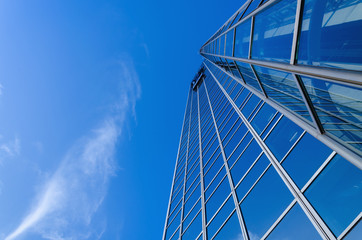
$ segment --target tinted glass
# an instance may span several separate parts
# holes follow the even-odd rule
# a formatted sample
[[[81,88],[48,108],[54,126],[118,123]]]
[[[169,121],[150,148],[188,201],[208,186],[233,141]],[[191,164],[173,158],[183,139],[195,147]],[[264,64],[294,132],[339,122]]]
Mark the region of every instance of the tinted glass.
[[[237,216],[236,212],[233,213],[233,214],[223,227],[218,233],[214,239],[215,240],[242,240],[245,238],[243,238],[239,222]]]
[[[234,30],[230,30],[226,35],[226,44],[225,55],[228,56],[232,56],[233,42],[234,34]]]
[[[292,201],[293,197],[281,179],[276,172],[273,167],[270,167],[263,177],[259,181],[241,204],[241,209],[249,235],[256,239],[260,239],[290,203]]]
[[[281,160],[303,131],[301,128],[285,117],[283,117],[278,123],[271,133],[267,138],[265,142],[269,146],[270,150],[274,153],[275,157],[279,160]]]
[[[284,168],[292,178],[299,188],[302,188],[326,159],[330,154],[333,151],[327,147],[312,136],[306,133],[301,139],[282,164]],[[318,151],[315,150],[318,149]]]
[[[351,145],[359,150],[362,150],[362,128],[361,124],[362,120],[362,101],[361,88],[347,86],[318,79],[302,76],[300,76],[306,88],[311,100],[325,130],[330,133],[347,142]]]
[[[336,236],[343,232],[345,228],[349,225],[362,210],[362,171],[338,155],[328,164],[328,165],[307,190],[305,194],[313,206],[319,214]]]
[[[297,202],[282,220],[271,233],[266,239],[269,240],[292,239],[295,240],[304,240],[308,239],[313,240],[322,239]]]
[[[251,21],[250,19],[242,23],[236,27],[235,42],[234,56],[236,57],[243,58],[248,58],[249,51],[250,35]]]
[[[297,0],[284,0],[274,4],[256,15],[255,20],[252,50],[252,58],[267,60],[273,60],[285,62],[289,62],[290,60],[294,26]]]
[[[362,56],[361,52],[362,46],[362,13],[361,15],[362,4],[362,0],[343,0],[339,1],[331,0],[306,0],[304,6],[302,28],[300,39],[298,59],[298,63],[311,65],[333,67],[357,70],[362,70]]]

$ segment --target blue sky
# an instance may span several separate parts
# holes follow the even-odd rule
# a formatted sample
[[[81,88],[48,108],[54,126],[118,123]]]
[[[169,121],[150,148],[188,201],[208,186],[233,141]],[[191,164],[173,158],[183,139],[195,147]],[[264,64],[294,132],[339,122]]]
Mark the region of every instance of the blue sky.
[[[198,53],[200,46],[241,6],[242,1],[118,1],[93,1],[41,0],[27,1],[0,1],[0,213],[0,239],[161,239],[186,100],[189,85],[202,60]]]

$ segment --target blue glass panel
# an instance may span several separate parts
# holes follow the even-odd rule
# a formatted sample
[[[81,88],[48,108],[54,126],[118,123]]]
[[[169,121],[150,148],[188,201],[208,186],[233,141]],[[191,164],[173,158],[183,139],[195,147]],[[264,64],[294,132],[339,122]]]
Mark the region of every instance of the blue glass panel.
[[[282,164],[284,168],[292,178],[299,188],[302,188],[326,159],[330,154],[333,151],[312,136],[310,134],[306,133],[301,139]]]
[[[255,19],[252,49],[252,58],[266,60],[272,60],[286,62],[290,61],[291,52],[294,28],[295,17],[297,1],[295,0],[284,0],[274,4],[256,15]]]
[[[225,55],[228,56],[232,56],[233,45],[234,31],[235,30],[230,30],[226,35],[226,42]]]
[[[170,224],[167,229],[167,235],[166,233],[167,238],[171,237],[171,236],[176,230],[179,226],[180,225],[181,215],[181,211],[179,211],[174,220]]]
[[[355,218],[362,211],[362,172],[356,167],[337,154],[328,165],[307,190],[306,190],[305,195],[316,210],[332,231],[337,236],[344,231],[344,230]]]
[[[192,220],[200,210],[201,208],[201,201],[199,200],[190,212],[186,212],[185,210],[184,215],[183,226],[186,227],[189,225]]]
[[[236,62],[239,69],[241,73],[243,78],[247,84],[253,87],[259,91],[260,93],[261,91],[261,90],[258,82],[249,64],[241,62]]]
[[[303,131],[302,129],[287,118],[283,117],[278,123],[270,134],[265,141],[268,146],[278,160],[281,160]]]
[[[360,239],[362,235],[362,223],[361,218],[359,221],[347,235],[347,236],[342,239],[344,240],[360,240]]]
[[[201,233],[202,229],[202,225],[201,212],[200,212],[195,219],[191,224],[189,228],[187,228],[187,229],[182,237],[183,240],[191,240],[196,239],[199,234]]]
[[[236,163],[231,170],[231,173],[234,184],[237,184],[241,178],[246,172],[257,158],[261,152],[261,150],[258,144],[253,140],[239,159]]]
[[[256,181],[264,171],[270,163],[270,162],[267,157],[263,154],[256,163],[236,189],[236,192],[239,199],[240,202],[242,199]]]
[[[224,55],[225,47],[225,35],[222,35],[219,37],[220,41],[219,39],[220,43],[220,51],[219,55]]]
[[[217,234],[213,240],[242,240],[245,238],[243,238],[239,222],[237,216],[236,212],[234,212],[228,221],[223,227]]]
[[[254,239],[260,239],[290,203],[294,198],[287,188],[284,183],[276,172],[273,167],[270,167],[264,175],[247,196],[241,204],[241,210],[244,217],[249,236],[253,236]]]
[[[302,76],[300,76],[305,86],[323,126],[326,131],[351,144],[357,143],[354,145],[358,150],[362,150],[362,101],[361,88],[347,86],[318,79]]]
[[[245,148],[252,138],[252,135],[248,132],[246,136],[244,138],[244,135],[240,138],[239,143],[241,140],[241,143],[236,147],[235,151],[229,150],[227,152],[228,161],[228,165],[231,167],[234,163],[239,157],[242,152],[243,152]],[[229,155],[229,154],[231,154],[230,158]],[[225,148],[225,150],[227,149],[229,148]]]
[[[298,59],[298,63],[311,65],[332,67],[358,70],[362,70],[362,56],[361,52],[362,48],[362,0],[339,1],[331,0],[306,0],[304,6],[302,28],[300,39]]]
[[[206,186],[205,199],[207,200],[215,189],[216,187],[224,177],[225,177],[226,173],[225,169],[223,168],[217,175],[214,179],[209,186]]]
[[[258,105],[259,102],[260,104],[260,98],[253,94],[249,99],[248,101],[241,110],[241,111],[246,118],[248,119],[250,115],[255,109]]]
[[[264,140],[265,136],[267,136],[268,135],[270,131],[274,126],[276,122],[277,122],[281,115],[281,113],[277,112],[277,113],[273,118],[273,119],[266,128],[267,129],[264,129],[262,134],[261,135],[261,136]]]
[[[272,69],[262,67],[258,66],[253,66],[268,96],[286,108],[287,108],[311,122],[312,121],[299,90],[296,84],[296,80],[294,78],[291,73],[279,71]]]
[[[276,110],[268,105],[269,104],[264,104],[256,115],[251,122],[251,124],[253,127],[257,132],[259,134],[263,131],[266,126],[271,120],[276,112]]]
[[[288,239],[299,240],[314,239],[312,240],[322,239],[299,205],[300,204],[296,203],[283,219],[271,233],[266,239],[269,240],[273,240]]]
[[[227,197],[231,192],[230,186],[227,178],[226,176],[220,185],[219,185],[217,189],[207,202],[205,208],[206,206],[206,218],[208,222],[213,215],[214,215],[217,210],[221,205]]]
[[[210,240],[212,236],[213,236],[230,214],[235,208],[235,205],[232,196],[229,197],[229,198],[215,217],[210,223],[207,228],[208,236]],[[213,216],[208,216],[208,220],[209,219]],[[208,213],[205,214],[208,215]]]
[[[249,50],[250,36],[251,20],[249,19],[236,27],[234,52],[234,56],[240,58],[248,58]]]

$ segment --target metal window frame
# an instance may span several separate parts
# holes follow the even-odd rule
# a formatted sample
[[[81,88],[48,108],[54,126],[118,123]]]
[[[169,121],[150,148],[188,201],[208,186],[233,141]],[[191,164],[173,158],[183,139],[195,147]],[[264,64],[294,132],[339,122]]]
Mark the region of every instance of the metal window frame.
[[[298,202],[302,209],[323,239],[331,239],[336,240],[334,235],[321,218],[316,211],[312,206],[307,199],[302,193],[289,175],[284,169],[269,148],[260,137],[255,130],[235,104],[231,99],[227,92],[223,88],[208,67],[204,64],[216,83],[234,108],[242,119],[256,141],[259,145],[264,153],[271,163],[278,174],[294,197]]]

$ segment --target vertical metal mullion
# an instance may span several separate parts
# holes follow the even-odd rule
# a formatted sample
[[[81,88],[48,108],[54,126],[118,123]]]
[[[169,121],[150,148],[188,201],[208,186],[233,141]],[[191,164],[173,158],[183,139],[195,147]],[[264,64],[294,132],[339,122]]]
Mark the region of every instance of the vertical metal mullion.
[[[174,192],[175,177],[178,163],[179,160],[180,148],[182,144],[182,140],[184,128],[186,126],[184,126],[186,119],[187,107],[189,102],[191,98],[189,98],[191,89],[188,94],[186,107],[185,109],[183,121],[183,125],[181,131],[179,142],[179,145],[177,155],[177,160],[175,166],[174,172],[172,185],[171,188],[168,207],[166,217],[164,229],[163,234],[163,240],[166,240],[166,230],[169,214],[171,203],[172,196]]]
[[[206,65],[206,67],[221,90],[227,98],[230,103],[231,103],[235,110],[242,119],[252,135],[267,157],[280,177],[286,185],[297,201],[320,235],[323,239],[332,240],[336,240],[336,238],[312,206],[306,198],[293,181],[289,175],[284,169],[271,151],[245,117],[232,100],[228,94],[212,73]]]
[[[197,89],[197,94],[198,114],[198,119],[199,139],[199,144],[200,164],[200,180],[201,194],[201,198],[202,218],[202,224],[203,240],[205,240],[207,239],[206,224],[206,219],[205,200],[204,182],[203,171],[203,163],[202,154],[201,135],[201,120],[200,115],[199,90],[199,86]]]
[[[300,35],[302,18],[303,8],[303,2],[302,0],[298,0],[297,3],[296,16],[295,20],[293,37],[291,53],[290,62],[292,65],[296,64],[297,60],[297,52],[298,46],[297,48],[298,40]]]
[[[256,72],[254,68],[251,64],[249,64],[251,69],[252,69],[252,73],[253,72],[260,87],[265,97],[268,98],[268,96],[261,82],[259,77]]]
[[[184,183],[183,190],[182,203],[181,210],[179,235],[179,239],[181,239],[183,228],[183,224],[184,206],[185,202],[186,184],[187,168],[188,162],[189,142],[191,123],[192,110],[193,100],[192,95],[192,91],[190,88],[191,94],[191,96],[190,101],[191,99],[190,106],[189,121],[188,132],[187,143],[186,156],[185,163],[185,167],[184,172],[185,170],[184,177]]]
[[[300,92],[304,102],[316,128],[319,132],[319,133],[323,134],[325,132],[321,122],[314,107],[312,102],[306,89],[302,81],[298,75],[292,74],[295,80],[297,86]]]
[[[252,16],[251,21],[250,39],[249,46],[248,59],[251,59],[252,49],[253,36],[254,30],[254,26],[255,18],[256,17]]]
[[[235,206],[239,222],[242,232],[244,239],[245,240],[249,240],[249,237],[247,232],[246,227],[238,202],[235,190],[234,184],[233,184],[231,175],[230,170],[227,163],[226,157],[219,132],[214,115],[211,103],[209,98],[208,91],[206,85],[206,81],[204,81],[204,85],[207,98],[209,105],[210,110],[214,125],[216,133],[224,163],[224,166],[227,173],[227,176],[231,190],[231,191]]]

